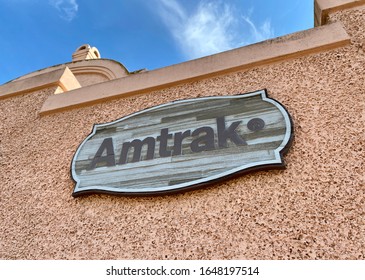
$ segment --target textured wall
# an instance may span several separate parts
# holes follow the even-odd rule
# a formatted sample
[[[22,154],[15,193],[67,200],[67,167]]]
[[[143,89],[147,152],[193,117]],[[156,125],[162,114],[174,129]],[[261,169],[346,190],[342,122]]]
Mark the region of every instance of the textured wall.
[[[365,259],[365,182],[364,149],[365,139],[364,114],[365,102],[364,9],[336,13],[330,20],[341,20],[352,37],[352,44],[346,47],[323,53],[188,84],[144,95],[111,101],[88,107],[40,117],[38,113],[44,101],[55,89],[49,89],[2,100],[0,104],[1,123],[0,154],[0,258],[7,259],[134,259]],[[295,140],[286,158],[287,169],[283,171],[264,171],[236,178],[201,190],[166,196],[137,198],[96,195],[74,199],[71,195],[74,185],[69,173],[71,160],[79,144],[90,132],[94,123],[108,122],[144,108],[179,99],[215,95],[226,95],[257,90],[267,87],[269,95],[284,104],[292,115],[295,129]]]
[[[82,87],[90,85],[107,81],[109,81],[109,80],[106,76],[99,74],[88,73],[86,74],[77,74],[75,75],[77,79],[80,83]]]

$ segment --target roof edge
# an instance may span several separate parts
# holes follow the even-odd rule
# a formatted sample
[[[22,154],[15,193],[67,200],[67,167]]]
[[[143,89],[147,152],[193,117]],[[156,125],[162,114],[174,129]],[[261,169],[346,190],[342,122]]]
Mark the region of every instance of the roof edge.
[[[3,99],[19,95],[24,93],[31,92],[45,88],[56,87],[55,94],[61,93],[72,90],[80,88],[81,86],[76,78],[72,72],[67,66],[63,66],[51,71],[34,76],[23,79],[12,81],[14,82],[3,84],[5,85],[0,86],[0,100]]]
[[[365,0],[315,0],[314,3],[314,14],[315,26],[319,26],[324,25],[327,23],[328,15],[331,13],[339,11],[353,8],[358,6],[365,5]]]
[[[115,60],[101,58],[96,60],[82,60],[69,62],[52,66],[38,70],[32,72],[19,77],[5,83],[4,85],[9,83],[36,76],[46,73],[50,72],[67,67],[74,73],[87,72],[89,68],[92,72],[96,71],[104,75],[109,78],[109,80],[118,78],[126,76],[130,74],[127,68],[121,63]]]
[[[340,22],[331,24],[308,30],[295,33],[274,39],[205,57],[162,68],[129,76],[74,90],[58,95],[50,96],[43,105],[40,111],[41,115],[73,108],[85,106],[116,98],[121,98],[144,93],[148,93],[157,90],[185,83],[228,73],[249,69],[255,67],[299,57],[348,45],[350,42],[350,38]]]

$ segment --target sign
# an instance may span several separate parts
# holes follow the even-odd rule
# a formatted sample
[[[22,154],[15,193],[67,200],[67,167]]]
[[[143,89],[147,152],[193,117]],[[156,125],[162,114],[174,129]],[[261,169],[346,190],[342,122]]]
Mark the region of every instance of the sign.
[[[191,189],[248,171],[285,167],[282,157],[290,145],[292,134],[291,117],[280,103],[268,97],[265,90],[255,92],[232,96],[219,96],[177,101],[161,105],[138,112],[109,123],[94,125],[93,131],[80,145],[72,161],[72,176],[76,183],[73,196],[91,193],[105,193],[131,195],[159,194]]]

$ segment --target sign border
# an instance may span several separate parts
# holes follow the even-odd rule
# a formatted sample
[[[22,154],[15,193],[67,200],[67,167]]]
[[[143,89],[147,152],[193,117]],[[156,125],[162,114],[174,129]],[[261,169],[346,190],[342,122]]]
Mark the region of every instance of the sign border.
[[[78,147],[73,157],[71,164],[71,177],[75,184],[72,196],[77,197],[89,194],[108,194],[120,196],[148,196],[163,195],[175,193],[179,193],[192,190],[197,189],[211,185],[245,174],[253,172],[271,169],[285,169],[286,167],[283,157],[288,151],[293,141],[294,135],[294,128],[292,119],[286,108],[280,102],[269,97],[265,88],[257,91],[224,96],[211,96],[177,100],[148,108],[142,110],[125,116],[111,122],[99,124],[94,124],[92,131],[82,142]],[[220,99],[224,98],[231,99],[237,98],[243,96],[250,96],[261,95],[262,100],[273,104],[280,110],[284,117],[287,129],[283,140],[280,146],[274,151],[275,155],[275,159],[252,163],[237,167],[228,171],[216,175],[203,178],[193,181],[165,187],[157,191],[144,191],[138,192],[134,191],[130,192],[126,191],[120,192],[104,186],[91,186],[81,190],[77,190],[80,182],[75,171],[75,162],[82,147],[90,138],[96,134],[97,128],[111,125],[158,108],[166,107],[172,104],[191,102],[193,100],[216,99]]]

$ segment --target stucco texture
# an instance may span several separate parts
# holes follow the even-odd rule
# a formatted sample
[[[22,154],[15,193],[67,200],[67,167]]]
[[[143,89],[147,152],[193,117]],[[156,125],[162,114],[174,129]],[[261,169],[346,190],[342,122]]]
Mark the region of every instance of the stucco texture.
[[[349,46],[325,52],[187,84],[124,99],[118,99],[82,108],[41,116],[37,113],[48,96],[54,93],[54,88],[25,94],[0,101],[1,122],[0,153],[0,259],[365,259],[365,175],[364,158],[365,132],[364,26],[365,21],[363,8],[335,13],[329,20],[341,20],[352,39]],[[259,90],[267,88],[269,96],[279,101],[287,108],[293,119],[295,134],[294,142],[285,158],[287,169],[256,172],[198,190],[172,195],[148,197],[120,197],[105,195],[93,195],[75,198],[71,196],[74,186],[70,173],[70,164],[77,147],[91,131],[93,124],[108,122],[145,108],[175,100],[200,96],[229,95]]]

